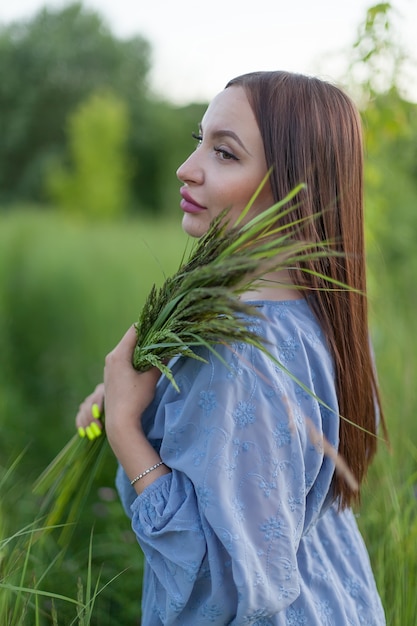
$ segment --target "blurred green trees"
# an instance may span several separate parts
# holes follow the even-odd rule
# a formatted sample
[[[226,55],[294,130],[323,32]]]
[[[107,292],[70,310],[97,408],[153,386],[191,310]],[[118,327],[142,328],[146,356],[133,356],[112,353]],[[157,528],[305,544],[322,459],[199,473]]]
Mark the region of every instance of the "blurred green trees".
[[[69,169],[65,169],[60,163],[50,169],[46,176],[46,187],[55,206],[64,208],[72,214],[77,213],[86,214],[93,217],[114,217],[123,213],[128,204],[129,166],[126,155],[126,148],[128,133],[128,119],[126,107],[123,101],[109,93],[93,93],[86,102],[82,103],[69,118],[68,127],[68,138],[71,161]]]
[[[46,202],[45,180],[58,162],[66,170],[70,156],[74,157],[73,137],[68,150],[66,132],[69,119],[79,107],[96,93],[112,93],[125,105],[129,128],[125,157],[130,178],[130,198],[132,207],[158,211],[164,206],[164,201],[174,197],[175,167],[167,174],[165,155],[175,150],[178,166],[191,147],[190,134],[194,127],[188,127],[186,133],[178,134],[184,127],[182,111],[153,97],[148,89],[147,77],[150,66],[150,45],[141,35],[128,40],[117,39],[110,31],[99,15],[75,3],[59,10],[45,8],[29,21],[22,21],[0,28],[0,190],[0,205],[22,201]],[[86,194],[84,204],[92,193],[97,203],[97,193],[83,187]],[[122,194],[118,203],[127,202],[126,196]],[[178,187],[175,200],[178,206]],[[63,189],[63,180],[57,185]],[[82,191],[78,188],[78,200]],[[194,124],[201,118],[197,115]]]
[[[368,9],[364,22],[359,26],[356,41],[351,52],[347,84],[349,91],[353,93],[361,109],[364,125],[365,153],[365,178],[366,226],[371,265],[375,267],[384,265],[389,274],[396,277],[393,288],[406,289],[414,282],[417,271],[417,259],[415,252],[417,225],[417,213],[415,209],[417,198],[417,104],[408,100],[404,90],[407,86],[405,79],[408,58],[392,18],[394,9],[393,3],[380,3]],[[417,298],[411,291],[409,296],[417,307]]]
[[[24,199],[39,200],[43,198],[44,175],[51,161],[64,156],[66,151],[65,136],[66,121],[69,114],[94,91],[105,89],[114,91],[133,106],[140,107],[145,98],[147,73],[149,68],[149,44],[139,36],[127,41],[118,41],[106,27],[99,16],[83,9],[81,4],[74,4],[56,12],[45,8],[29,22],[18,22],[0,30],[0,113],[2,141],[0,145],[0,199],[4,201]]]

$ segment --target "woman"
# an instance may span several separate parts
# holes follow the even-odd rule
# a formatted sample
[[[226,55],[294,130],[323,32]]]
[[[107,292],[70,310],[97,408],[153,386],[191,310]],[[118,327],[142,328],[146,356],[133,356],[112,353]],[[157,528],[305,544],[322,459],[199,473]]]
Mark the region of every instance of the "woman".
[[[76,425],[91,428],[91,404],[105,405],[107,437],[120,465],[117,480],[119,492],[146,560],[142,607],[143,626],[216,624],[220,625],[383,625],[385,620],[365,549],[350,508],[359,498],[360,491],[338,473],[316,438],[337,448],[360,486],[376,448],[376,427],[381,415],[368,338],[365,288],[362,200],[362,154],[360,120],[349,98],[336,87],[314,78],[280,72],[262,72],[237,77],[213,100],[201,122],[197,148],[179,169],[184,230],[194,238],[203,235],[212,219],[227,207],[232,220],[240,214],[270,167],[273,173],[250,211],[252,215],[270,206],[303,181],[307,187],[294,203],[287,220],[320,214],[307,222],[300,236],[315,242],[335,240],[342,255],[305,264],[315,275],[296,269],[268,276],[260,289],[243,297],[256,303],[264,317],[252,321],[276,358],[314,394],[307,393],[260,351],[245,344],[218,348],[225,363],[206,353],[208,364],[181,357],[172,365],[180,393],[155,369],[139,375],[130,364],[137,334],[132,327],[105,361],[104,382],[80,407]],[[353,291],[325,291],[317,272],[349,284]]]

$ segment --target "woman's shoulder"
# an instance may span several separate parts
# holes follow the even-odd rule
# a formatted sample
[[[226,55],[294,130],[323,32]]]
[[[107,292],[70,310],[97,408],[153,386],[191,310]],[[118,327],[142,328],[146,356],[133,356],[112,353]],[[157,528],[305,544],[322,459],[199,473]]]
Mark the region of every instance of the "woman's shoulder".
[[[250,327],[262,338],[267,349],[285,366],[290,366],[300,362],[300,366],[316,365],[320,364],[326,368],[333,369],[332,358],[329,351],[326,336],[319,322],[310,305],[309,301],[303,298],[285,301],[266,301],[254,302],[253,304],[259,312],[259,316],[252,319],[249,323]]]
[[[303,298],[288,300],[265,300],[248,302],[255,310],[259,312],[259,321],[263,321],[266,327],[272,328],[274,332],[284,332],[290,329],[297,329],[302,332],[313,333],[321,338],[322,334],[320,325],[312,309],[308,300]]]
[[[333,364],[324,333],[307,301],[303,299],[283,301],[251,301],[255,314],[246,317],[248,330],[259,339],[260,348],[243,341],[219,343],[210,347],[199,348],[195,350],[199,361],[188,357],[179,359],[172,365],[174,377],[185,392],[196,386],[197,381],[207,378],[211,381],[227,382],[230,392],[234,384],[251,384],[252,378],[256,377],[260,382],[281,373],[286,387],[293,386],[294,380],[298,380],[304,385],[310,387],[320,381],[321,393],[328,386],[333,387]]]

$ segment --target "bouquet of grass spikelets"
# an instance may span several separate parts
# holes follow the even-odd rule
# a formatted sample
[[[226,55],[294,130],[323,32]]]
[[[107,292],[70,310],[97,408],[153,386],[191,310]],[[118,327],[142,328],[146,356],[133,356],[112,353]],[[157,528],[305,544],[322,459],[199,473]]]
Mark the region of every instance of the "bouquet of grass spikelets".
[[[302,184],[284,199],[245,223],[245,218],[261,188],[262,184],[233,227],[228,224],[226,211],[212,222],[208,231],[194,246],[187,260],[182,263],[178,271],[159,288],[153,287],[145,303],[136,326],[137,342],[133,357],[133,365],[140,372],[155,366],[177,387],[168,360],[177,355],[200,359],[193,349],[204,345],[216,355],[216,344],[243,341],[255,346],[269,355],[268,349],[256,332],[248,328],[247,316],[259,316],[259,310],[239,298],[241,294],[258,286],[266,272],[288,269],[301,260],[306,261],[335,253],[322,247],[318,249],[296,237],[300,222],[280,227],[280,219],[291,210],[286,206],[300,191]],[[82,439],[76,434],[35,482],[34,491],[44,497],[42,511],[47,514],[45,528],[64,523],[60,541],[66,543],[90,490],[106,449],[106,439],[103,435],[94,440]]]

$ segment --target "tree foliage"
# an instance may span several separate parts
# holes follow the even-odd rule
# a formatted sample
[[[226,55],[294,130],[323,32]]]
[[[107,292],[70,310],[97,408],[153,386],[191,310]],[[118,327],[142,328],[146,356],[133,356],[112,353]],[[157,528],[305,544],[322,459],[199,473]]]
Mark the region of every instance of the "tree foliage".
[[[126,155],[126,146],[128,134],[128,116],[124,102],[112,94],[96,93],[91,95],[87,101],[81,104],[69,118],[68,127],[68,138],[71,161],[69,170],[60,164],[51,167],[46,179],[46,184],[54,204],[65,209],[73,214],[81,214],[96,217],[114,217],[123,213],[128,204],[128,193],[129,171]]]
[[[147,76],[150,64],[150,46],[141,36],[125,41],[116,39],[97,14],[86,10],[78,2],[58,11],[45,8],[29,22],[17,22],[0,30],[0,129],[2,140],[0,144],[0,200],[42,199],[43,181],[50,162],[65,156],[65,130],[67,116],[94,91],[107,90],[117,93],[135,113],[135,119],[139,118],[141,108],[146,106]],[[140,173],[134,171],[133,176],[140,180]]]
[[[126,158],[130,181],[130,208],[136,211],[146,209],[153,213],[178,210],[178,183],[174,172],[193,147],[191,134],[203,114],[206,104],[178,108],[154,96],[148,89],[147,80],[150,63],[150,45],[140,36],[126,41],[117,39],[97,14],[83,8],[79,3],[59,10],[44,9],[30,21],[22,21],[0,29],[0,204],[27,200],[44,201],[45,180],[52,165],[60,164],[61,173],[75,173],[73,140],[66,134],[76,110],[97,93],[113,93],[124,103],[129,131],[126,143]],[[358,29],[355,43],[350,52],[351,61],[343,81],[361,107],[365,124],[368,227],[370,235],[389,234],[393,205],[405,224],[414,219],[411,207],[415,197],[417,128],[415,105],[407,101],[400,88],[404,83],[404,63],[407,59],[395,27],[395,10],[390,2],[381,2],[370,7]],[[409,252],[400,250],[399,241],[387,241],[390,259]],[[119,204],[128,203],[122,191]],[[404,225],[403,229],[410,238],[410,230]],[[67,198],[71,195],[67,185]]]
[[[417,196],[417,105],[409,101],[403,92],[405,69],[408,59],[395,26],[395,10],[392,3],[378,3],[368,9],[364,22],[360,25],[352,51],[348,85],[355,94],[362,111],[365,135],[365,180],[368,238],[372,244],[377,243],[379,250],[375,251],[375,246],[371,245],[371,251],[384,258],[384,262],[401,276],[409,276],[417,270],[414,251],[415,243],[413,234],[417,231],[417,214],[415,207]]]
[[[369,7],[364,19],[358,27],[356,39],[353,45],[349,70],[349,80],[351,88],[357,94],[357,98],[362,97],[364,105],[369,96],[378,93],[384,92],[399,84],[406,55],[397,36],[393,18],[394,9],[391,2],[381,2]]]
[[[74,160],[74,140],[66,135],[75,111],[97,93],[113,93],[125,105],[129,128],[126,147],[130,186],[130,208],[134,210],[146,209],[156,213],[168,207],[178,208],[178,184],[174,172],[193,147],[191,132],[201,118],[206,105],[195,105],[179,108],[154,96],[149,90],[147,80],[150,63],[150,46],[140,35],[127,41],[116,39],[98,14],[87,10],[77,3],[60,10],[44,9],[30,21],[16,23],[0,29],[0,130],[2,138],[0,145],[0,204],[16,203],[22,200],[46,202],[51,189],[50,169],[55,169],[54,189],[62,204],[65,185],[67,201],[74,190],[69,188],[68,167]],[[57,164],[59,164],[61,179],[58,183]],[[120,204],[127,201],[121,194]]]

